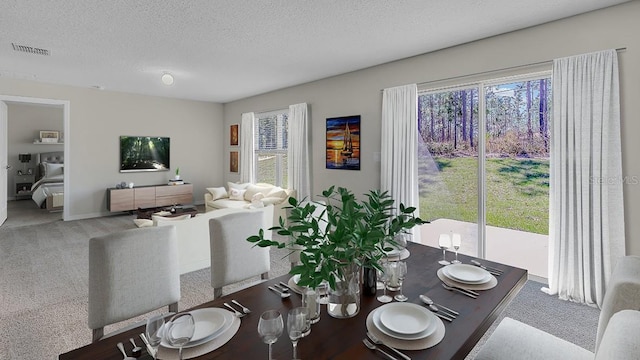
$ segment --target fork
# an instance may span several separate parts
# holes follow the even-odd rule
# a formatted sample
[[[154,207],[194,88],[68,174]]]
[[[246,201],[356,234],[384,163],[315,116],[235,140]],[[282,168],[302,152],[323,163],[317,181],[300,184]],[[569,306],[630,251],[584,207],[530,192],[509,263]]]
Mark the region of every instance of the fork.
[[[239,318],[241,318],[245,316],[246,314],[240,312],[227,303],[222,304],[234,312],[234,315]]]
[[[442,283],[442,285],[445,289],[453,291],[456,291],[460,293],[475,299],[477,298],[477,295],[475,295],[462,289],[455,287],[450,286],[444,283]]]
[[[247,314],[251,313],[251,310],[248,308],[244,306],[234,299],[232,299],[232,302],[236,305],[240,306],[245,314]]]
[[[397,359],[381,349],[372,343],[367,339],[365,339],[367,338],[363,339],[363,343],[364,343],[366,347],[372,350],[376,350],[378,351],[387,357],[388,359],[393,360],[399,360]]]
[[[371,341],[375,344],[379,345],[383,345],[385,346],[406,360],[411,360],[411,358],[406,355],[398,350],[386,344],[372,333],[368,331],[367,335]]]

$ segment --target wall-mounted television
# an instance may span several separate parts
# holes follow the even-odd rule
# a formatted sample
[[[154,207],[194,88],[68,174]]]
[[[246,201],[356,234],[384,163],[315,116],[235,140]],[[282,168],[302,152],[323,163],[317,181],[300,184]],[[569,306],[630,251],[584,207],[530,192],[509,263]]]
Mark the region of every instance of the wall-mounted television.
[[[170,168],[170,137],[132,136],[120,136],[120,172],[162,171],[168,171]]]

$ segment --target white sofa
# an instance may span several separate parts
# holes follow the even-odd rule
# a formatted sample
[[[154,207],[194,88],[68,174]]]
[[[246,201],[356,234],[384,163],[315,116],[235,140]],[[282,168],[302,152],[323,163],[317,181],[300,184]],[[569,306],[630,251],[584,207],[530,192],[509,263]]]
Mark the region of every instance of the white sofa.
[[[262,228],[265,230],[265,236],[271,236],[271,232],[266,230],[272,226],[273,210],[273,206],[268,206],[261,209],[248,209],[228,208],[196,215],[195,217],[185,219],[175,220],[171,218],[157,218],[155,222],[156,226],[175,226],[177,231],[179,257],[178,258],[180,274],[182,274],[209,267],[211,263],[209,227],[209,220],[212,218],[235,212],[248,211],[264,211],[264,220]]]
[[[207,213],[215,210],[226,209],[247,209],[258,208],[270,205],[274,205],[273,218],[273,225],[277,225],[281,216],[286,219],[286,214],[284,208],[289,205],[288,200],[290,196],[297,196],[295,190],[285,189],[271,184],[261,183],[254,184],[250,183],[236,183],[228,182],[226,187],[214,187],[208,188],[204,195],[205,209]]]

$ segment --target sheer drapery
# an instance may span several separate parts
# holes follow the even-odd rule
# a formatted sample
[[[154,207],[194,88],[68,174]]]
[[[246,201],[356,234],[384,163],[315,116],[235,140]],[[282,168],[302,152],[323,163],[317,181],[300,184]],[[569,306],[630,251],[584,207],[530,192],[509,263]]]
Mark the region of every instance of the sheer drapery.
[[[619,91],[617,54],[615,50],[599,52],[554,60],[552,77],[553,105],[552,135],[550,169],[549,287],[548,292],[566,300],[601,305],[609,277],[617,259],[625,254],[624,218],[622,186]]]
[[[308,105],[305,103],[289,105],[288,127],[289,126],[288,132],[289,136],[287,161],[288,165],[288,185],[290,189],[296,190],[298,200],[305,198],[311,199],[310,166],[310,155],[308,123]]]
[[[415,215],[419,216],[418,167],[417,150],[418,138],[417,115],[417,84],[411,84],[392,88],[384,89],[382,105],[381,148],[381,191],[388,191],[394,200],[397,207],[401,203],[408,207],[416,207]],[[420,238],[419,228],[414,228],[412,241],[419,242]]]
[[[248,113],[243,113],[241,123],[241,132],[240,143],[241,147],[240,152],[240,182],[244,183],[247,182],[255,183],[255,166],[254,162],[255,157],[254,150],[254,121],[255,115],[252,111]]]

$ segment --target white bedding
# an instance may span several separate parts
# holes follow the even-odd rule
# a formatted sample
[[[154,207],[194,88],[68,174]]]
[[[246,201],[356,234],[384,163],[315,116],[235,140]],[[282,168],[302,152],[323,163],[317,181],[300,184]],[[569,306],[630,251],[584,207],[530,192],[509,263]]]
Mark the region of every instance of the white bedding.
[[[40,180],[33,184],[31,189],[32,193],[32,199],[40,208],[46,201],[47,197],[55,193],[63,193],[64,189],[63,181],[64,175],[56,175],[49,177],[40,179]]]

